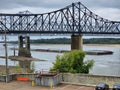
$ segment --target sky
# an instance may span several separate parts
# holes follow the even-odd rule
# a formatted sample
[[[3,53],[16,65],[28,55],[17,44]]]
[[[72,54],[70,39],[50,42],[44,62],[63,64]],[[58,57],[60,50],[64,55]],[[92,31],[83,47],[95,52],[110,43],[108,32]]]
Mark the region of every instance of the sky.
[[[17,13],[21,11],[25,11],[27,10],[34,14],[46,13],[51,11],[63,8],[71,4],[72,3],[77,2],[81,2],[83,4],[94,13],[104,18],[114,21],[120,21],[120,0],[0,0],[0,13],[13,13],[13,14]]]

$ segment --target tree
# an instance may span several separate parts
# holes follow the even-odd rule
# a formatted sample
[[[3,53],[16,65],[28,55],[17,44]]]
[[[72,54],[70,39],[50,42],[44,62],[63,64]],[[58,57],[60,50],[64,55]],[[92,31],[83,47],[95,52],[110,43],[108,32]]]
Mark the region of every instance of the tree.
[[[89,73],[89,69],[91,69],[92,68],[94,64],[94,60],[89,60],[84,62],[85,52],[77,50],[73,50],[75,51],[68,52],[63,54],[63,56],[58,55],[56,56],[56,60],[53,64],[53,67],[49,70],[51,71],[60,70],[58,71],[63,72],[78,73]]]

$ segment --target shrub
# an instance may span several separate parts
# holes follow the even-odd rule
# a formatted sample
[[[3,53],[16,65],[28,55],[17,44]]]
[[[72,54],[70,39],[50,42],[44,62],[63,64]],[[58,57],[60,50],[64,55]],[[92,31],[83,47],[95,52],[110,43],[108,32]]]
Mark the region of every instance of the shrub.
[[[68,52],[63,54],[63,56],[58,55],[56,56],[56,60],[53,64],[53,67],[49,70],[51,71],[60,70],[58,71],[63,72],[78,73],[89,73],[89,69],[91,69],[92,68],[94,64],[94,60],[89,60],[85,62],[84,63],[85,52],[77,50],[73,50],[75,51]]]

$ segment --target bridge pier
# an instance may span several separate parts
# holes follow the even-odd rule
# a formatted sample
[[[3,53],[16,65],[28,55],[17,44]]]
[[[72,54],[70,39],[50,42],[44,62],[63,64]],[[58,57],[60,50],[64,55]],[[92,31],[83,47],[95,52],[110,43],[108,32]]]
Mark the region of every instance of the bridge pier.
[[[30,48],[30,38],[28,36],[24,37],[23,36],[19,36],[19,47],[18,56],[31,57]],[[25,41],[24,42],[24,40],[25,40]],[[25,43],[25,44],[24,45],[24,43]]]
[[[31,57],[30,48],[30,38],[28,36],[24,37],[23,36],[19,36],[18,40],[19,38],[19,44],[18,42],[19,46],[18,56],[27,57]],[[19,64],[21,68],[22,68],[25,73],[27,69],[31,69],[30,68],[31,61],[25,60],[21,60],[23,61],[19,61]],[[24,58],[23,57],[23,59],[24,59]]]
[[[72,35],[71,38],[71,50],[83,50],[83,42],[82,35]]]

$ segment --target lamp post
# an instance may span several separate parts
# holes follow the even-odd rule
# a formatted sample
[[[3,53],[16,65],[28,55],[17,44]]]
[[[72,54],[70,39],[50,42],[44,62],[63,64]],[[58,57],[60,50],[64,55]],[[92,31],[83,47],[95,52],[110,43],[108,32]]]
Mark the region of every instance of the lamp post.
[[[8,69],[8,57],[7,46],[7,42],[6,38],[7,40],[6,35],[6,29],[5,31],[5,36],[4,34],[5,40],[4,39],[5,43],[5,59],[6,71],[6,83],[8,83],[8,74],[9,76]]]

